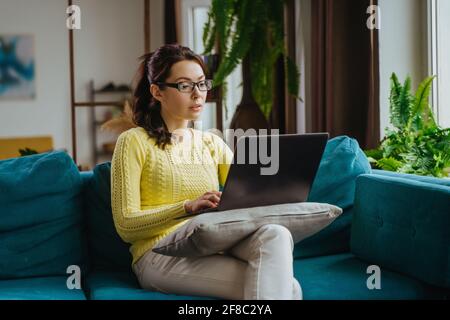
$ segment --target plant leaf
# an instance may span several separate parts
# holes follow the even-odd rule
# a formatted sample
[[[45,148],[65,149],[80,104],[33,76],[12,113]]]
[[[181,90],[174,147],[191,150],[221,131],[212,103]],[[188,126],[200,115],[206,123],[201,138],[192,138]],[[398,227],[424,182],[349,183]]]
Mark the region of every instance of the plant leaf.
[[[377,161],[377,165],[384,170],[391,171],[396,171],[400,168],[401,168],[403,164],[399,161],[393,158],[383,158]]]
[[[390,107],[390,120],[392,125],[397,128],[401,130],[406,126],[409,120],[411,113],[413,98],[410,92],[411,88],[411,79],[408,75],[403,86],[399,83],[398,78],[394,72],[391,77]]]
[[[226,79],[245,57],[249,58],[252,83],[252,94],[265,116],[269,117],[273,101],[274,75],[274,68],[280,57],[284,58],[285,74],[288,92],[297,97],[299,86],[299,72],[295,62],[286,58],[285,53],[284,24],[284,0],[213,0],[205,28],[203,36],[206,52],[210,52],[217,41],[220,48],[221,61],[212,81],[214,86],[222,85]]]
[[[286,70],[287,76],[288,82],[287,80],[288,90],[289,94],[290,94],[298,98],[299,89],[300,85],[300,73],[298,68],[296,64],[292,60],[289,56],[287,56],[285,62],[286,60]]]
[[[411,112],[411,116],[408,123],[408,129],[411,129],[412,126],[414,130],[419,130],[427,126],[436,126],[434,119],[430,114],[432,113],[428,100],[431,88],[432,82],[436,76],[431,76],[422,81],[417,90],[412,111]]]

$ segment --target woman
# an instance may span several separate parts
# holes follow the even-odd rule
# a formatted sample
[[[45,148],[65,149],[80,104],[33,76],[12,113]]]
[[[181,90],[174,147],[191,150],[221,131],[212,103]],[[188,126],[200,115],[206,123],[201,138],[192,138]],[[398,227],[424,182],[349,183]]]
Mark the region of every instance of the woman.
[[[207,96],[207,91],[211,89],[211,81],[205,78],[206,70],[202,59],[188,48],[177,45],[165,45],[151,54],[144,55],[137,75],[134,94],[133,119],[137,126],[121,134],[118,139],[112,161],[112,205],[115,227],[121,238],[131,244],[130,250],[133,257],[132,267],[142,288],[173,294],[207,296],[228,299],[302,299],[300,284],[293,276],[292,237],[289,231],[283,226],[271,224],[263,226],[228,252],[205,257],[171,257],[152,252],[152,247],[161,239],[189,220],[175,220],[180,216],[206,208],[217,206],[220,200],[219,185],[224,185],[233,156],[232,151],[218,135],[188,128],[188,122],[199,118]]]

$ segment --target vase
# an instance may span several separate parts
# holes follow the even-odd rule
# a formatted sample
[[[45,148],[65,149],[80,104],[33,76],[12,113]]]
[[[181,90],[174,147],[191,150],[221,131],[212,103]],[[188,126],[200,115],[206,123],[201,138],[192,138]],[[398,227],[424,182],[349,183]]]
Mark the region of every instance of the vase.
[[[245,131],[249,129],[254,129],[258,132],[259,129],[265,129],[270,130],[270,125],[254,98],[252,94],[252,88],[250,72],[250,61],[248,57],[243,58],[242,66],[243,88],[241,101],[237,107],[230,123],[230,129],[242,129]]]

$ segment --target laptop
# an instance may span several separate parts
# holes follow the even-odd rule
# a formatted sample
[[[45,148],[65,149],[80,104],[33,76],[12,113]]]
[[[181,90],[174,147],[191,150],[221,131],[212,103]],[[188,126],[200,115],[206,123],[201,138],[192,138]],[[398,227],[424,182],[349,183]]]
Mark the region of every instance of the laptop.
[[[237,141],[234,151],[234,155],[222,193],[218,207],[204,209],[192,214],[188,214],[175,218],[180,219],[214,211],[219,211],[287,203],[305,202],[315,178],[329,135],[328,133],[312,133],[306,134],[256,135],[241,136]]]

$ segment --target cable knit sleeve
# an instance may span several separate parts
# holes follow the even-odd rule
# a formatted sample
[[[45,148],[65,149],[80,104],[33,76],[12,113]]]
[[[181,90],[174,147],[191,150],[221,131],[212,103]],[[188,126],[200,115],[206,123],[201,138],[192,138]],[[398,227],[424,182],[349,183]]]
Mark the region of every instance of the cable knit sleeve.
[[[121,134],[117,141],[112,160],[111,167],[111,198],[113,217],[115,227],[120,237],[126,242],[132,243],[138,240],[145,239],[157,235],[180,222],[173,219],[184,214],[185,214],[184,203],[189,200],[184,200],[176,203],[151,207],[141,211],[141,199],[140,192],[141,174],[145,161],[152,160],[145,158],[149,156],[148,147],[132,129]]]

